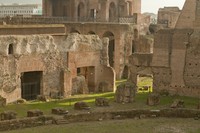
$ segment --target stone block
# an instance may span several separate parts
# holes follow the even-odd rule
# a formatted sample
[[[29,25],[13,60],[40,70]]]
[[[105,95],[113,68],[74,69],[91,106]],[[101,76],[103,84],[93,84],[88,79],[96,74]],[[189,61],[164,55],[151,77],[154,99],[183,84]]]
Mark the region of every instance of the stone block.
[[[52,110],[52,114],[61,115],[69,114],[68,113],[68,111],[63,108],[53,108]]]
[[[96,98],[95,101],[95,105],[98,106],[109,106],[109,100],[107,98],[99,97],[100,98]]]
[[[18,99],[16,102],[17,104],[21,104],[26,103],[26,100],[21,98],[22,99]]]
[[[147,99],[147,105],[154,106],[154,105],[158,105],[160,102],[160,98],[159,94],[153,93],[149,94],[149,95]]]
[[[38,109],[34,110],[31,110],[27,111],[27,117],[35,117],[42,116],[44,113]]]
[[[170,107],[173,108],[180,108],[184,107],[184,101],[179,99],[175,99],[171,105]]]
[[[115,101],[119,103],[129,103],[133,102],[135,97],[136,87],[133,83],[125,82],[127,83],[122,84],[118,86],[115,94]]]
[[[88,103],[82,102],[76,102],[74,105],[74,109],[77,110],[89,110],[91,108],[86,104]]]
[[[37,98],[38,101],[49,102],[49,98],[50,100],[49,96],[42,95],[38,95]]]
[[[17,113],[13,111],[4,111],[4,112],[0,114],[1,120],[1,121],[5,120],[9,120],[16,119]]]
[[[7,103],[6,100],[6,98],[3,98],[1,95],[0,97],[0,107],[5,107]]]

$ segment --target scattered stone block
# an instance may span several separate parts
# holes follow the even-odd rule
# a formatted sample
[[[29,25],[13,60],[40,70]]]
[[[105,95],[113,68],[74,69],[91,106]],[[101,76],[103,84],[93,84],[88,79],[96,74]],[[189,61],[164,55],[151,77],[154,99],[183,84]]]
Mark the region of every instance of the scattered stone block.
[[[41,111],[37,109],[35,110],[31,110],[27,111],[27,117],[35,117],[42,116],[44,113]]]
[[[86,104],[88,103],[82,102],[76,102],[74,105],[74,109],[77,110],[89,110],[91,108]]]
[[[69,114],[68,113],[68,111],[62,108],[53,108],[52,110],[52,114],[61,115]]]
[[[173,108],[180,108],[184,107],[184,101],[183,100],[175,99],[173,103],[172,103],[170,107]]]
[[[133,102],[135,97],[136,87],[133,83],[127,82],[118,86],[115,94],[115,101],[118,103],[129,103]]]
[[[16,102],[17,104],[21,104],[26,103],[26,100],[21,98],[22,99],[18,99]]]
[[[149,94],[149,95],[147,99],[147,105],[153,106],[156,105],[160,104],[160,98],[159,94],[153,93]]]
[[[1,120],[1,121],[5,120],[9,120],[16,119],[17,113],[13,111],[4,111],[4,112],[0,114]]]
[[[98,106],[109,106],[109,100],[107,98],[99,97],[100,98],[96,98],[95,101],[95,105]]]
[[[5,107],[7,103],[6,100],[6,98],[3,98],[1,95],[0,97],[0,107]]]
[[[49,102],[49,98],[50,100],[49,96],[42,95],[38,95],[37,98],[38,101]]]

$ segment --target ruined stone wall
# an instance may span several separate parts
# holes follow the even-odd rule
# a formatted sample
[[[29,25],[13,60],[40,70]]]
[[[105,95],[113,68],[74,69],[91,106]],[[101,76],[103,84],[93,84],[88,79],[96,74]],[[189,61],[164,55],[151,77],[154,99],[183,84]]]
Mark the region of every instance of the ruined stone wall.
[[[61,36],[39,35],[15,36],[0,36],[0,61],[2,62],[0,65],[0,95],[7,98],[7,102],[11,102],[21,98],[21,77],[24,72],[34,72],[38,71],[42,72],[42,87],[40,91],[41,95],[50,95],[50,93],[65,93],[64,96],[69,96],[71,92],[71,88],[70,84],[74,75],[73,71],[77,69],[77,67],[81,67],[94,66],[96,71],[104,71],[104,70],[100,70],[100,68],[104,69],[100,63],[101,57],[102,43],[99,37],[94,35],[92,36],[87,36],[75,34],[70,34],[67,36]],[[109,78],[113,80],[111,83],[113,85],[114,77],[112,73],[113,71],[110,67],[109,71],[105,67],[105,71],[103,75],[107,72]],[[95,75],[96,81],[95,83],[99,82],[98,75]],[[76,65],[70,65],[74,63]],[[113,86],[110,87],[113,89]]]
[[[53,90],[57,91],[60,90],[60,84],[59,80],[60,74],[60,70],[63,66],[64,67],[62,63],[62,59],[57,49],[57,47],[53,40],[53,37],[46,35],[48,36],[39,36],[36,35],[32,36],[2,36],[0,37],[1,41],[1,49],[0,51],[1,55],[0,59],[2,60],[1,67],[1,73],[0,71],[1,79],[1,94],[2,96],[7,98],[9,100],[6,102],[11,102],[21,97],[21,82],[20,78],[22,73],[24,72],[33,71],[42,71],[43,73],[43,89],[41,93],[44,94],[49,95],[49,92]],[[13,53],[8,54],[9,45],[13,45]]]
[[[68,34],[72,31],[77,31],[81,34],[88,34],[89,32],[93,32],[101,38],[106,37],[105,34],[109,32],[113,34],[115,42],[114,64],[114,69],[116,73],[116,78],[119,79],[120,79],[123,70],[125,65],[129,62],[127,62],[128,57],[131,53],[132,45],[129,43],[133,43],[131,41],[133,38],[134,29],[138,29],[137,25],[115,24],[92,23],[83,23],[85,24],[77,23],[72,23],[74,24],[69,23],[67,24],[66,25],[66,34]]]
[[[198,1],[194,0],[186,0],[181,13],[176,25],[176,28],[192,28],[194,23],[196,11],[196,2]]]
[[[158,15],[157,24],[161,24],[167,28],[174,28],[176,24],[181,12],[178,7],[163,7],[165,8],[160,8],[158,12]]]

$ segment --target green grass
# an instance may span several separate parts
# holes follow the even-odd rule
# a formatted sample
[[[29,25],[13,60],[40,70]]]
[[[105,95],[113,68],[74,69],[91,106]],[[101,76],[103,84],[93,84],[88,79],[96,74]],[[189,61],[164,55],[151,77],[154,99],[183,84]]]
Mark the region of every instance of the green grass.
[[[62,100],[52,100],[49,102],[30,101],[25,104],[9,104],[8,106],[0,108],[0,112],[9,110],[13,110],[17,112],[19,118],[20,117],[24,117],[27,115],[27,111],[29,110],[38,109],[42,110],[46,115],[51,114],[51,109],[57,107],[61,107],[67,109],[71,113],[76,113],[73,108],[74,103],[79,101],[83,101],[88,103],[91,108],[92,111],[101,111],[114,110],[133,109],[157,109],[168,108],[172,104],[173,100],[178,99],[183,100],[185,103],[185,107],[188,108],[196,108],[197,104],[199,100],[200,99],[196,98],[181,96],[162,96],[160,101],[160,105],[154,106],[147,106],[146,104],[146,100],[148,96],[149,92],[139,92],[136,94],[135,101],[134,103],[124,104],[115,103],[114,100],[114,94],[113,92],[109,92],[107,93],[88,94],[80,95],[75,95]],[[109,99],[110,101],[110,106],[106,108],[101,108],[95,107],[94,101],[95,102],[96,97],[105,97]],[[126,80],[121,80],[116,82],[116,86],[127,81]],[[142,82],[141,85],[143,85],[147,83],[147,82],[151,82],[151,79],[145,79],[143,84]]]
[[[25,104],[9,104],[8,106],[0,108],[0,112],[7,110],[13,110],[17,112],[19,118],[20,117],[25,117],[28,110],[36,109],[40,109],[41,110],[46,114],[51,114],[51,109],[57,107],[62,107],[68,110],[72,113],[76,112],[73,108],[74,103],[78,101],[84,101],[88,103],[91,108],[92,111],[101,111],[114,110],[135,109],[157,109],[168,108],[172,104],[173,100],[178,99],[184,100],[185,104],[185,108],[196,108],[197,104],[199,100],[198,98],[194,98],[182,96],[165,96],[161,97],[161,100],[160,105],[154,106],[150,106],[146,105],[146,100],[148,96],[149,93],[137,93],[135,98],[135,102],[133,103],[123,104],[115,103],[114,100],[114,94],[115,93],[112,92],[108,93],[96,94],[80,95],[76,95],[63,100],[53,100],[49,102],[45,103],[45,102],[34,101],[28,102]],[[95,107],[94,101],[95,102],[96,97],[105,97],[109,99],[110,101],[110,106],[106,108],[101,108]]]

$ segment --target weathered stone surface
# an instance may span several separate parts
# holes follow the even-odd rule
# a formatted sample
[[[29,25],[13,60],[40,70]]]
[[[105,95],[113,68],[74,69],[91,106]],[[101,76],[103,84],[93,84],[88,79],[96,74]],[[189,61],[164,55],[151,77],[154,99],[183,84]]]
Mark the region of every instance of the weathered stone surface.
[[[49,102],[49,98],[50,100],[49,96],[42,95],[38,95],[37,98],[38,101]]]
[[[0,107],[2,107],[6,106],[7,102],[6,104],[6,99],[1,96],[0,97]]]
[[[159,94],[153,93],[149,94],[149,95],[147,99],[147,105],[154,106],[154,105],[158,105],[160,102],[160,98]]]
[[[27,117],[35,117],[42,116],[44,114],[41,110],[37,109],[35,110],[31,110],[27,111]]]
[[[171,105],[170,107],[173,108],[180,108],[184,107],[184,101],[179,99],[175,99]]]
[[[63,108],[53,108],[52,110],[52,114],[61,115],[68,114],[68,110],[67,110]]]
[[[87,110],[91,108],[87,105],[87,103],[86,102],[76,102],[74,105],[74,109],[77,110]]]
[[[88,93],[88,88],[85,77],[81,75],[79,76],[78,76],[72,79],[72,94],[84,94]]]
[[[17,113],[14,111],[4,111],[4,112],[0,114],[1,119],[2,121],[5,120],[9,120],[16,119]]]
[[[17,104],[21,104],[26,103],[26,100],[21,98],[22,99],[18,99],[16,102]]]
[[[129,103],[134,101],[135,94],[136,90],[136,86],[132,83],[127,82],[118,86],[116,91],[115,94],[115,101],[119,103]]]
[[[108,99],[103,97],[98,97],[100,98],[96,98],[95,101],[95,105],[98,106],[109,106],[109,100]]]
[[[109,87],[109,83],[105,81],[101,82],[100,82],[98,87],[98,91],[101,92],[106,92],[106,90],[110,90]]]

